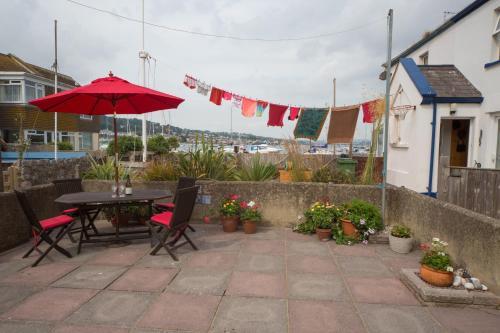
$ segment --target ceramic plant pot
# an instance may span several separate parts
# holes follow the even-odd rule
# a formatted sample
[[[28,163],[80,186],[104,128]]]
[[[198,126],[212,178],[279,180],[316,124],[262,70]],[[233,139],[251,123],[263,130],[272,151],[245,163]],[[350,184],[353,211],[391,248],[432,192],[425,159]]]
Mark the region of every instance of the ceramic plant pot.
[[[221,216],[221,222],[223,227],[223,231],[226,232],[231,233],[229,232],[234,232],[237,230],[239,219],[237,216]]]
[[[211,220],[209,216],[203,216],[203,223],[208,224],[212,223],[211,222]]]
[[[316,230],[316,234],[318,237],[318,238],[320,241],[329,240],[331,236],[331,229],[325,229],[317,228]]]
[[[428,266],[422,264],[420,268],[420,277],[425,281],[430,284],[434,286],[441,287],[447,287],[451,286],[453,282],[454,276],[452,272],[440,271],[434,269]]]
[[[414,240],[413,242],[413,238],[401,238],[390,235],[389,236],[389,243],[391,250],[397,253],[406,254],[412,251]]]
[[[255,234],[257,229],[257,225],[255,221],[252,221],[248,220],[246,221],[242,221],[243,225],[244,233],[247,234]]]
[[[355,237],[358,235],[358,231],[354,225],[350,220],[345,219],[341,219],[342,227],[343,232],[345,236],[351,237]]]
[[[279,181],[282,183],[287,183],[291,182],[291,172],[287,170],[279,170]]]

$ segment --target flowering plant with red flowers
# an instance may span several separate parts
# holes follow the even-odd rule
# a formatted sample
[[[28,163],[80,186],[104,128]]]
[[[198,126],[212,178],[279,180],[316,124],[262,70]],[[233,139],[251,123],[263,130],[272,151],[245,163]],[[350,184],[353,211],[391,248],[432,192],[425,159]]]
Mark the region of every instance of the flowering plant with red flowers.
[[[239,216],[241,210],[240,203],[241,201],[239,200],[240,196],[235,194],[233,194],[224,198],[221,202],[219,206],[219,212],[221,216],[230,217],[234,217]]]
[[[241,211],[240,215],[240,220],[245,221],[260,222],[262,219],[262,215],[260,211],[259,210],[260,207],[256,202],[252,201],[247,202],[243,201],[240,204]]]

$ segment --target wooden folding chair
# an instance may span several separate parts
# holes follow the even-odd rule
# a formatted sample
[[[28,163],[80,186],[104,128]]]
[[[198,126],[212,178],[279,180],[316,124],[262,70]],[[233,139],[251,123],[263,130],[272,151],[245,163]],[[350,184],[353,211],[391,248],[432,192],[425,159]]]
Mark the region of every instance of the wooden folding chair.
[[[14,191],[17,197],[22,209],[31,225],[34,236],[34,245],[22,258],[26,258],[35,250],[39,251],[42,255],[32,264],[32,268],[38,265],[41,260],[53,249],[55,249],[67,257],[72,259],[72,256],[69,252],[58,245],[59,241],[70,231],[75,222],[74,218],[68,215],[61,215],[43,220],[39,220],[30,205],[25,193],[20,191]],[[45,240],[50,246],[43,252],[37,247]],[[59,229],[55,239],[51,239],[50,235],[55,229]]]
[[[172,202],[164,203],[157,203],[153,206],[155,210],[155,211],[160,212],[159,213],[168,211],[173,212],[177,198],[177,192],[181,189],[187,188],[195,186],[196,179],[191,177],[189,177],[181,176],[178,181],[175,194],[173,199]],[[191,231],[195,232],[196,231],[193,227],[189,225],[188,227]]]
[[[83,192],[82,179],[78,178],[74,178],[72,179],[64,179],[56,180],[52,181],[55,187],[57,196],[61,196],[65,194],[75,193],[79,192]],[[95,218],[96,218],[100,211],[99,209],[85,211],[89,225],[86,226],[86,230],[92,229],[95,234],[99,233],[94,223]],[[74,218],[79,218],[80,214],[79,209],[70,205],[58,204],[58,208],[59,208],[62,214],[68,215]],[[68,234],[70,239],[74,244],[77,241],[73,238],[72,234],[81,232],[81,227],[74,227]]]
[[[156,238],[158,243],[154,249],[149,253],[154,256],[163,247],[171,257],[176,261],[178,261],[177,256],[172,252],[176,249],[189,243],[194,250],[198,250],[196,246],[186,234],[185,231],[189,226],[189,222],[195,205],[197,194],[199,190],[199,186],[189,187],[190,188],[179,189],[176,193],[176,199],[175,206],[173,211],[167,211],[159,214],[153,215],[148,223],[151,229],[152,237]],[[181,243],[177,244],[177,241],[182,237],[184,237],[185,241]],[[169,242],[169,236],[173,236],[174,240]]]

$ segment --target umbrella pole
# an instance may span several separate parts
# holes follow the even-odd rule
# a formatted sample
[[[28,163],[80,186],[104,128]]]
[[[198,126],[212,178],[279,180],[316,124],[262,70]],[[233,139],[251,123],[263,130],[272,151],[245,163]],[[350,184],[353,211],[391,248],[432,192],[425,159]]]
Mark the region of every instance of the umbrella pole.
[[[114,148],[115,156],[114,163],[115,175],[116,195],[119,196],[119,179],[118,158],[118,140],[117,127],[116,112],[115,110],[113,119],[114,133]]]

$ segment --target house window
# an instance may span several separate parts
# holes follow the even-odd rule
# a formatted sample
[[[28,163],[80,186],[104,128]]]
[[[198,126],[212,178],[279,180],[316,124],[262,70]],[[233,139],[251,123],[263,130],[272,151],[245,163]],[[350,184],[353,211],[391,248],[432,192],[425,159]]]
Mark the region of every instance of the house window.
[[[429,52],[427,52],[423,53],[423,54],[419,56],[420,60],[420,64],[423,65],[428,65],[428,62]]]
[[[81,116],[80,114],[80,119],[88,120],[92,120],[93,118],[93,116],[91,115],[86,115],[82,114]]]
[[[5,102],[9,103],[22,102],[21,80],[0,80],[0,102]]]
[[[500,60],[500,13],[497,8],[497,17],[495,22],[495,26],[493,32],[493,37],[495,41],[497,50],[497,56],[496,60]]]
[[[26,139],[30,141],[31,144],[45,144],[45,132],[43,131],[31,130],[27,130],[26,133]]]
[[[25,91],[26,101],[28,102],[34,99],[40,98],[44,96],[45,96],[44,91],[44,86],[41,84],[26,80],[25,83]]]
[[[91,150],[92,148],[92,133],[85,132],[79,134],[79,138],[80,150]]]

